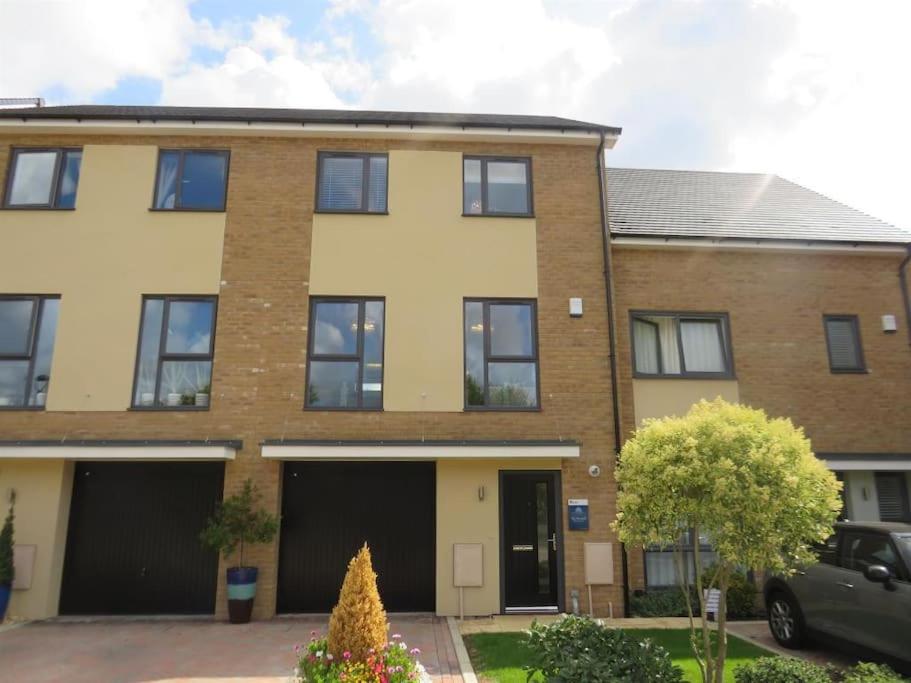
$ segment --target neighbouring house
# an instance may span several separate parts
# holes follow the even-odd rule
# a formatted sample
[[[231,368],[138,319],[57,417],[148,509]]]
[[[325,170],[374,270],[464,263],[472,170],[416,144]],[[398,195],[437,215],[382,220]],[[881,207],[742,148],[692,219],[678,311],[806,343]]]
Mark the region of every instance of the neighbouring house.
[[[198,613],[226,617],[224,561],[200,548],[198,532],[218,501],[251,477],[282,521],[278,538],[247,553],[261,572],[254,617],[330,610],[352,552],[368,540],[388,610],[472,615],[581,609],[621,615],[628,589],[662,584],[661,554],[621,548],[609,526],[615,515],[613,464],[622,439],[642,418],[685,411],[695,399],[720,395],[791,417],[806,428],[821,456],[847,480],[847,516],[860,519],[906,516],[911,450],[911,349],[899,275],[910,235],[778,178],[754,175],[624,170],[603,168],[621,129],[555,117],[223,108],[64,106],[0,111],[0,482],[0,495],[17,490],[17,579],[13,615]]]

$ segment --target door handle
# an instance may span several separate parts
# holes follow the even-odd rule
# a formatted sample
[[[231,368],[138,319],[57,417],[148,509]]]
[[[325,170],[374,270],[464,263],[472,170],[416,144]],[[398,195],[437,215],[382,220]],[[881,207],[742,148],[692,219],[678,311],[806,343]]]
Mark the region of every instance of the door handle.
[[[557,538],[556,533],[555,531],[551,538],[547,539],[546,543],[547,542],[551,543],[553,549],[556,553],[557,547]]]
[[[846,582],[836,582],[836,585],[848,589],[853,589],[854,585],[850,583]]]

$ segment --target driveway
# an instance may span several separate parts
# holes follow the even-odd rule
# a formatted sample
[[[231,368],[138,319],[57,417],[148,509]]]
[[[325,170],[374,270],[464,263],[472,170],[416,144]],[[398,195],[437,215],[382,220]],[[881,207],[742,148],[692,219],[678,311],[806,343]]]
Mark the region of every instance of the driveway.
[[[0,633],[0,657],[3,681],[87,683],[189,682],[286,683],[290,678],[295,661],[294,645],[308,642],[312,630],[326,634],[327,617],[278,618],[244,625],[233,625],[214,621],[175,620],[48,621],[32,623]],[[458,664],[445,619],[428,616],[391,617],[392,631],[401,634],[409,646],[421,648],[420,660],[438,683],[461,683]]]
[[[766,621],[736,621],[728,623],[728,632],[741,638],[782,655],[797,657],[822,665],[831,664],[842,669],[850,667],[860,661],[844,650],[827,644],[814,642],[799,650],[790,650],[779,646],[772,636]]]

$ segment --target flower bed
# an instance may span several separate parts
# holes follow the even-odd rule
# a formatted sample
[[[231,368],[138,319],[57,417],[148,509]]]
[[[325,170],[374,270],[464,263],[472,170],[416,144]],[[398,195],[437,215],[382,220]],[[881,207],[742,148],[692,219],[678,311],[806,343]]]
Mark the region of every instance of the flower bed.
[[[328,637],[321,637],[313,630],[309,644],[295,648],[298,658],[298,664],[295,670],[295,680],[301,683],[401,683],[431,680],[417,658],[420,653],[418,648],[409,648],[399,634],[393,634],[389,643],[379,651],[371,649],[363,661],[356,661],[347,650],[339,657],[334,657],[328,650]]]

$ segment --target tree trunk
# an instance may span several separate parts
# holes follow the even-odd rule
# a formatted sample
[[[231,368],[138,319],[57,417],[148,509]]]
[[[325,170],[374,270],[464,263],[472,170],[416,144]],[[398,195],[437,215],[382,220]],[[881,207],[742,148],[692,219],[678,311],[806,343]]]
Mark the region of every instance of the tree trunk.
[[[729,581],[730,569],[726,566],[722,565],[720,569],[720,573],[718,589],[720,593],[718,612],[718,626],[717,635],[718,645],[715,676],[715,683],[723,683],[727,644],[726,626],[727,592]]]
[[[705,662],[704,677],[704,683],[715,683],[715,660],[712,652],[711,637],[711,631],[708,625],[706,597],[703,592],[703,571],[699,541],[699,528],[694,524],[692,532],[695,540],[693,544],[697,595],[699,600]]]

